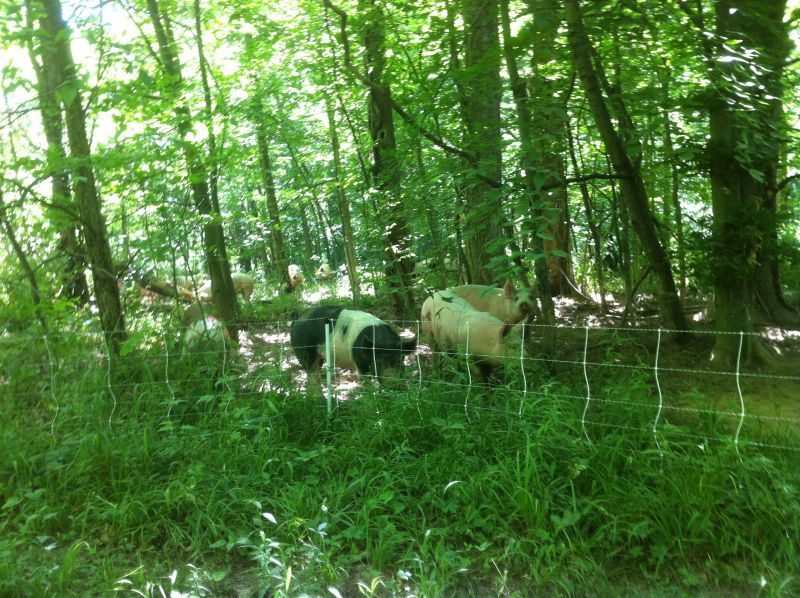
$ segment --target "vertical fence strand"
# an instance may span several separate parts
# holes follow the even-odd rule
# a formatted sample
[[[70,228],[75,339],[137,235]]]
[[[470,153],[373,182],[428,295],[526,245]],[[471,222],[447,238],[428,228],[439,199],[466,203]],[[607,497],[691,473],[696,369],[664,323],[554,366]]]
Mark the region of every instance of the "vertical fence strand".
[[[585,325],[585,336],[583,356],[583,370],[587,393],[585,406],[581,418],[581,424],[583,432],[588,442],[591,443],[591,442],[586,429],[586,416],[591,399],[591,390],[587,370],[588,338],[589,340],[589,327]]]
[[[55,368],[54,357],[49,344],[48,336],[45,334],[43,338],[48,357],[48,361],[50,382],[50,392],[51,398],[55,406],[55,410],[51,422],[51,434],[54,434],[54,424],[60,410],[60,406],[55,393]]]
[[[658,330],[656,351],[654,367],[654,375],[659,401],[657,412],[652,429],[655,443],[662,457],[664,456],[658,439],[657,428],[663,408],[663,397],[659,379],[658,368],[661,344],[662,329],[660,327]]]
[[[740,369],[744,335],[744,331],[740,331],[736,365],[736,383],[740,404],[740,418],[734,440],[734,445],[739,456],[739,450],[738,446],[740,433],[745,419],[745,408],[741,386],[740,375]]]

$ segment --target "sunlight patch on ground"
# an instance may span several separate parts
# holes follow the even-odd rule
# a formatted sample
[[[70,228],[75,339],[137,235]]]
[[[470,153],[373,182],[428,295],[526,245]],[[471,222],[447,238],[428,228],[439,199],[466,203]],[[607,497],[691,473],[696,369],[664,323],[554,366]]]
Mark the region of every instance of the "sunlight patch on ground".
[[[311,285],[301,290],[301,297],[304,302],[313,305],[321,302],[322,300],[334,298],[351,299],[351,288],[348,276],[340,276],[337,280],[329,282],[321,282],[316,285]],[[365,273],[360,273],[361,279],[360,290],[362,296],[375,296],[375,291],[374,283],[369,282],[364,282]]]
[[[769,340],[775,342],[784,342],[790,340],[800,340],[800,330],[788,330],[775,327],[766,327],[763,332]]]

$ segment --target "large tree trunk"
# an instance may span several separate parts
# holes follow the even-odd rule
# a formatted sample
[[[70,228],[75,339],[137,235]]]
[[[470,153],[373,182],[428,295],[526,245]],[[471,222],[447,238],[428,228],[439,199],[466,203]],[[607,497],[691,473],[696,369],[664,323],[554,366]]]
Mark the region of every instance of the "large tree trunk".
[[[374,186],[381,194],[386,211],[382,222],[386,231],[384,255],[386,277],[396,314],[401,318],[412,317],[416,311],[412,290],[413,262],[410,249],[410,233],[401,197],[401,174],[396,154],[396,143],[390,90],[383,77],[386,60],[384,42],[383,12],[376,0],[361,2],[368,14],[364,41],[366,66],[369,80],[376,85],[369,87],[369,129],[372,142],[373,158],[372,177]]]
[[[333,171],[336,196],[342,223],[344,242],[345,260],[354,307],[358,308],[360,301],[360,283],[357,268],[357,260],[355,248],[355,240],[351,222],[350,207],[343,187],[339,140],[335,122],[335,112],[332,102],[326,97],[326,107],[333,157]]]
[[[727,44],[715,46],[712,73],[715,95],[710,106],[710,168],[712,189],[715,313],[718,332],[713,353],[713,360],[725,368],[736,361],[739,353],[739,338],[731,332],[754,330],[754,320],[757,310],[756,295],[760,290],[773,295],[769,264],[774,257],[772,243],[776,236],[774,213],[774,196],[782,127],[782,66],[790,47],[783,19],[786,2],[782,0],[772,2],[719,0],[716,9],[716,30],[720,39],[743,41],[735,49]],[[743,344],[743,359],[767,357],[757,337],[747,335]],[[735,52],[738,60],[724,59]]]
[[[500,63],[501,53],[498,34],[498,0],[462,0],[462,14],[464,25],[464,69],[468,74],[463,80],[463,108],[465,135],[465,148],[475,161],[475,167],[470,166],[464,185],[465,220],[463,230],[464,247],[467,266],[472,282],[476,284],[491,284],[496,276],[495,271],[503,268],[501,264],[490,264],[493,257],[498,258],[503,255],[503,212],[499,189],[490,185],[488,181],[500,182],[502,178],[501,166],[502,150],[500,107],[502,92],[500,77]]]
[[[600,86],[599,78],[591,59],[591,45],[583,25],[582,17],[577,0],[565,0],[565,7],[572,58],[584,88],[596,125],[611,159],[615,173],[621,177],[622,196],[630,212],[632,224],[657,278],[660,286],[658,296],[662,319],[667,328],[687,329],[687,322],[675,285],[668,257],[658,238],[640,168],[634,164],[619,134],[615,129]]]
[[[75,164],[72,170],[72,180],[84,234],[88,259],[93,277],[93,285],[102,327],[110,351],[117,356],[126,337],[125,326],[119,295],[119,289],[106,232],[106,226],[95,182],[90,147],[86,131],[86,119],[76,67],[72,56],[70,38],[62,16],[60,0],[41,0],[46,13],[41,22],[49,40],[43,46],[43,61],[55,64],[58,75],[58,84],[75,92],[62,94],[66,117],[67,132],[70,154]]]
[[[233,286],[225,242],[224,230],[218,208],[214,204],[209,188],[209,179],[201,152],[197,146],[189,140],[192,127],[192,118],[188,107],[180,101],[183,88],[183,78],[174,40],[167,16],[161,12],[158,0],[147,0],[148,11],[155,30],[158,43],[162,69],[169,82],[166,88],[173,95],[176,102],[175,113],[177,130],[182,139],[189,180],[195,206],[199,213],[210,217],[205,219],[203,236],[205,254],[212,285],[213,300],[223,320],[231,322],[238,314],[235,291]]]

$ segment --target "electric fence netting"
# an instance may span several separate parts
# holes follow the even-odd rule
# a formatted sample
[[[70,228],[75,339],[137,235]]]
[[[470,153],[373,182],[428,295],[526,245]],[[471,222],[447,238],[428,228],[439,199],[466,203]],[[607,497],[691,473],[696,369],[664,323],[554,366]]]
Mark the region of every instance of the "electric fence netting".
[[[364,393],[391,396],[393,401],[404,400],[422,416],[421,406],[451,407],[470,422],[484,414],[500,415],[523,422],[534,421],[543,402],[558,401],[569,407],[572,421],[564,421],[587,444],[606,433],[648,434],[652,449],[660,455],[675,441],[704,450],[712,443],[731,443],[738,452],[763,449],[800,451],[800,367],[800,331],[771,330],[755,334],[778,350],[785,367],[759,371],[746,362],[743,349],[749,333],[734,332],[738,345],[735,364],[728,368],[713,367],[708,358],[716,332],[691,331],[694,342],[689,345],[675,342],[677,331],[655,328],[555,326],[556,345],[548,349],[543,341],[546,325],[518,324],[502,354],[485,356],[473,350],[479,330],[469,330],[464,346],[440,347],[421,334],[420,321],[387,321],[404,336],[418,338],[417,350],[406,357],[403,375],[379,381],[338,368],[336,356],[342,353],[329,329],[320,352],[324,358],[322,377],[308,377],[294,356],[285,319],[241,323],[238,343],[207,344],[187,354],[178,334],[138,332],[122,355],[111,359],[102,335],[94,332],[61,333],[42,336],[6,335],[0,338],[0,393],[24,399],[41,411],[42,433],[52,433],[59,424],[81,418],[81,411],[65,397],[103,404],[106,425],[114,427],[116,418],[130,417],[122,406],[136,400],[150,400],[163,408],[164,431],[215,402],[226,414],[240,399],[289,401],[302,393],[320,397],[321,417],[335,418],[338,411]],[[489,361],[498,365],[487,380],[476,366]],[[248,427],[262,425],[265,420],[247,422]]]

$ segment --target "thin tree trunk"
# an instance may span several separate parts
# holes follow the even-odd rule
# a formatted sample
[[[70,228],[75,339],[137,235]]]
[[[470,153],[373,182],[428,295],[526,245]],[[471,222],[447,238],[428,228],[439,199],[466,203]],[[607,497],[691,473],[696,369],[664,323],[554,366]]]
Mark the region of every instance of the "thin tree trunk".
[[[360,285],[357,267],[357,259],[355,249],[355,240],[351,222],[350,207],[343,187],[339,140],[336,128],[334,108],[332,102],[326,97],[327,115],[333,155],[333,169],[335,190],[343,231],[346,266],[350,283],[353,303],[356,308],[360,305]]]
[[[621,177],[622,196],[629,210],[633,226],[659,282],[660,289],[658,296],[662,319],[666,327],[686,330],[687,322],[675,285],[668,257],[658,239],[653,218],[649,208],[649,201],[640,169],[634,164],[613,124],[601,90],[599,79],[591,60],[591,46],[585,30],[577,0],[565,0],[565,5],[570,44],[573,60],[581,80],[599,132],[612,161],[615,173]]]
[[[282,291],[290,292],[293,288],[290,282],[288,268],[289,262],[285,253],[282,228],[271,159],[269,151],[269,141],[265,123],[266,119],[259,96],[252,99],[254,123],[259,161],[259,168],[264,188],[270,231],[271,248],[275,267],[277,268]]]
[[[24,273],[29,282],[31,289],[31,296],[37,318],[44,334],[48,334],[48,327],[47,322],[43,315],[41,306],[42,302],[41,292],[36,277],[35,272],[16,235],[14,229],[8,219],[2,193],[2,189],[0,189],[0,223],[5,231],[8,239]]]
[[[510,27],[508,11],[508,0],[501,0],[501,14],[504,52],[517,114],[517,123],[521,145],[521,159],[526,189],[530,195],[529,202],[532,217],[530,226],[532,230],[538,230],[540,222],[547,222],[540,190],[541,184],[537,184],[537,171],[533,119],[530,108],[530,103],[525,82],[519,75],[510,35]],[[535,234],[531,238],[532,249],[535,255],[534,270],[539,298],[542,305],[542,314],[544,321],[549,327],[545,329],[547,341],[551,344],[555,342],[555,327],[555,312],[543,241],[541,235]]]
[[[396,154],[397,150],[390,89],[382,79],[386,62],[384,42],[385,38],[382,9],[376,0],[366,0],[361,4],[368,14],[364,41],[368,79],[376,85],[369,88],[368,111],[373,160],[372,175],[375,188],[380,192],[384,203],[381,221],[386,231],[384,246],[386,280],[389,287],[396,314],[401,318],[412,317],[416,311],[412,288],[413,262],[410,249],[410,232],[404,210],[401,193],[401,174]]]
[[[533,19],[533,71],[530,86],[534,94],[532,101],[536,109],[532,114],[533,153],[538,159],[536,180],[549,189],[539,197],[540,201],[549,203],[551,209],[547,215],[543,243],[547,262],[551,294],[559,296],[575,294],[569,242],[569,211],[567,189],[565,182],[566,126],[566,113],[565,98],[571,84],[563,79],[554,79],[543,72],[552,62],[563,59],[558,40],[558,29],[561,23],[560,9],[556,0],[528,0]],[[503,0],[502,17],[508,21],[508,0]],[[506,41],[506,56],[511,52],[510,44]],[[510,37],[505,31],[508,26],[504,23],[504,35]],[[521,86],[527,91],[524,81]]]
[[[607,313],[606,291],[603,267],[603,257],[600,230],[594,216],[594,211],[592,207],[592,203],[586,182],[580,182],[579,187],[583,203],[588,226],[592,240],[592,247],[593,261],[598,290],[600,297],[600,307],[603,314]],[[568,133],[568,147],[573,170],[577,177],[580,173],[579,165],[577,159],[573,136]]]
[[[304,201],[299,201],[298,205],[301,221],[301,226],[303,237],[304,257],[307,262],[311,261],[313,255],[321,255],[321,250],[318,239],[316,241],[316,246],[313,242],[306,212],[306,206]],[[327,259],[330,260],[331,255],[327,255]]]
[[[187,165],[187,172],[195,207],[201,215],[211,216],[204,221],[204,250],[212,285],[213,301],[224,321],[231,322],[239,315],[235,292],[231,278],[230,266],[227,254],[224,231],[219,211],[215,206],[209,187],[209,177],[199,148],[189,140],[192,128],[192,118],[189,109],[182,101],[184,82],[174,40],[167,15],[161,12],[158,0],[147,0],[148,11],[156,33],[162,70],[168,81],[165,90],[172,95],[176,103],[175,112],[176,128],[183,141],[184,155]]]

